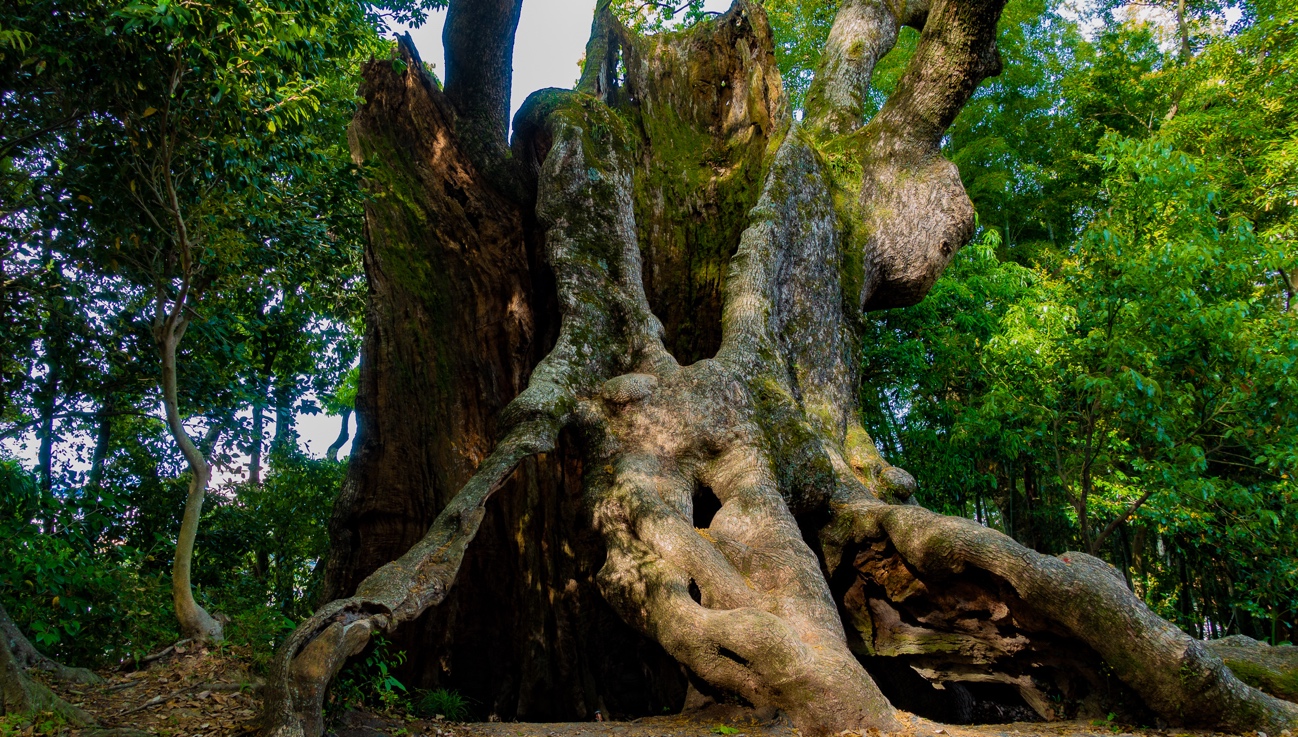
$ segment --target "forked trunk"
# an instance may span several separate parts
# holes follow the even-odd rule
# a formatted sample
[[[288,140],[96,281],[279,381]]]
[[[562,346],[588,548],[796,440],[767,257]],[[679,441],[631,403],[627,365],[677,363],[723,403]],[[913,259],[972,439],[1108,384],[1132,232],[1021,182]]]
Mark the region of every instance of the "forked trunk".
[[[900,7],[844,2],[801,127],[788,115],[762,7],[740,0],[727,13],[684,31],[643,38],[628,31],[600,4],[577,91],[542,90],[515,117],[511,157],[504,157],[499,102],[476,94],[500,88],[518,4],[495,0],[450,10],[490,31],[468,43],[448,20],[448,94],[441,93],[407,44],[399,50],[406,69],[383,60],[367,65],[352,152],[371,166],[366,263],[370,295],[357,404],[358,431],[348,476],[333,516],[326,604],[277,653],[265,703],[266,735],[320,735],[326,688],[346,662],[382,633],[410,654],[410,685],[457,687],[505,720],[639,715],[681,708],[687,687],[781,709],[808,735],[898,726],[888,697],[906,698],[905,674],[936,695],[990,682],[1013,690],[1045,719],[1109,708],[1121,699],[1173,722],[1280,731],[1298,724],[1298,707],[1241,684],[1211,651],[1150,613],[1109,566],[1087,555],[1040,556],[993,530],[916,507],[910,474],[885,462],[858,420],[856,328],[863,310],[916,303],[974,231],[973,211],[954,166],[940,155],[940,138],[980,81],[1000,68],[994,40],[999,0],[937,0]],[[861,102],[873,63],[890,48],[902,23],[923,28],[913,62],[878,116],[866,126]]]

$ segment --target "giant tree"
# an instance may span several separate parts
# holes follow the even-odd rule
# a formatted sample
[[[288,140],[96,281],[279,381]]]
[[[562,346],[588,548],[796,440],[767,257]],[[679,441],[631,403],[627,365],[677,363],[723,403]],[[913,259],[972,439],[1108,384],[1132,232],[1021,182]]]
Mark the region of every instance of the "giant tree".
[[[356,404],[358,435],[332,521],[325,604],[290,636],[276,657],[265,703],[266,735],[322,734],[322,706],[330,680],[379,634],[412,651],[420,683],[460,682],[504,718],[587,717],[595,710],[644,714],[713,693],[781,709],[808,735],[897,725],[891,702],[907,694],[885,675],[893,665],[937,683],[996,682],[1009,686],[1045,718],[1126,703],[1176,722],[1280,731],[1298,724],[1298,706],[1245,686],[1202,644],[1151,613],[1111,566],[1087,554],[1041,555],[973,521],[934,514],[913,503],[914,479],[885,461],[859,422],[856,360],[862,312],[917,303],[976,227],[957,169],[940,154],[943,135],[979,83],[1000,69],[995,39],[1000,0],[844,1],[796,123],[784,98],[764,10],[747,0],[689,29],[642,36],[600,5],[577,90],[540,90],[520,108],[507,144],[512,41],[520,6],[518,0],[451,1],[445,30],[446,80],[442,89],[409,46],[367,66],[350,138],[354,157],[368,166],[368,310]],[[915,51],[890,98],[868,122],[866,90],[875,62],[890,50],[904,24],[921,30]]]

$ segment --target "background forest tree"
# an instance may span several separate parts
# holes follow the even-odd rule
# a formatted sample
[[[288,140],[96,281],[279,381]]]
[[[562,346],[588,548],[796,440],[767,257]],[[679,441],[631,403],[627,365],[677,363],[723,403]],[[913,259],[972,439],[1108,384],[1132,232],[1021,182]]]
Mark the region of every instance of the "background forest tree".
[[[201,605],[234,618],[226,635],[260,658],[317,604],[329,514],[345,463],[304,456],[292,433],[292,417],[321,407],[342,415],[353,401],[362,307],[362,169],[349,157],[344,131],[355,110],[361,63],[391,53],[378,34],[384,19],[411,20],[432,6],[356,6],[346,2],[107,3],[21,1],[0,9],[0,228],[3,234],[0,427],[12,455],[3,460],[0,603],[45,652],[74,665],[101,666],[156,649],[180,635],[169,603],[170,565],[193,472],[160,415],[162,367],[153,320],[177,305],[188,326],[177,348],[177,414],[213,466],[243,477],[213,490],[197,528],[193,577]],[[1001,75],[984,82],[942,141],[978,211],[980,230],[921,304],[868,315],[860,359],[867,427],[889,461],[915,474],[923,506],[976,519],[1043,553],[1083,549],[1112,562],[1154,610],[1200,638],[1241,633],[1276,644],[1294,640],[1298,622],[1298,334],[1298,220],[1298,14],[1280,0],[1148,9],[1011,0],[1000,23]],[[794,108],[801,109],[837,4],[812,0],[767,0],[780,70]],[[869,102],[877,110],[900,77],[919,35],[907,28],[876,72]],[[617,5],[628,25],[648,31],[707,18],[697,2],[674,20],[653,6]],[[180,256],[172,222],[179,214],[199,232]]]

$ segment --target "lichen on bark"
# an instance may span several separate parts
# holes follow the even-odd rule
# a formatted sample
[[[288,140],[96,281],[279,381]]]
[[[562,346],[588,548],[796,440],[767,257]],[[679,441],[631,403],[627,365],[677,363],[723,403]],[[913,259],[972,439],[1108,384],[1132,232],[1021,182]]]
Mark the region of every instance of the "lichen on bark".
[[[648,36],[634,34],[621,25],[606,2],[598,7],[586,58],[600,61],[588,63],[577,88],[599,98],[626,120],[634,138],[634,210],[649,305],[664,323],[666,348],[684,364],[714,355],[721,341],[720,320],[722,296],[729,261],[764,184],[766,165],[791,122],[776,64],[770,28],[759,6],[745,1],[708,23]]]
[[[371,296],[358,409],[361,430],[334,520],[330,602],[296,630],[276,656],[265,702],[266,735],[321,734],[321,706],[332,677],[378,633],[428,632],[449,611],[487,600],[483,571],[519,575],[524,603],[548,594],[557,610],[608,606],[641,645],[651,688],[684,680],[659,666],[665,657],[714,689],[787,712],[807,736],[897,726],[893,708],[864,665],[886,658],[939,683],[994,681],[1013,686],[1045,719],[1107,706],[1104,693],[1121,693],[1170,722],[1273,731],[1298,725],[1298,707],[1245,685],[1209,650],[1148,611],[1105,563],[1084,555],[1043,556],[973,522],[933,514],[914,504],[915,479],[880,455],[858,419],[857,330],[864,310],[917,301],[973,230],[973,212],[953,166],[940,156],[940,137],[982,78],[999,70],[994,36],[999,0],[937,0],[931,7],[895,9],[844,3],[838,57],[822,66],[812,118],[804,128],[789,120],[761,6],[740,0],[727,13],[682,31],[642,39],[620,25],[604,4],[597,11],[583,77],[576,91],[544,90],[521,106],[508,158],[493,141],[461,142],[453,109],[414,63],[401,75],[386,63],[370,64],[353,149],[375,166],[367,215]],[[852,92],[903,21],[923,24],[920,44],[897,92],[867,125]],[[550,520],[539,543],[523,536],[532,513]],[[562,653],[588,679],[592,670],[576,644]],[[604,698],[596,684],[572,697],[586,708]],[[563,637],[597,640],[611,633],[564,628]],[[508,569],[515,540],[525,553]],[[524,714],[522,689],[509,694]],[[1054,696],[1077,704],[1056,710]]]

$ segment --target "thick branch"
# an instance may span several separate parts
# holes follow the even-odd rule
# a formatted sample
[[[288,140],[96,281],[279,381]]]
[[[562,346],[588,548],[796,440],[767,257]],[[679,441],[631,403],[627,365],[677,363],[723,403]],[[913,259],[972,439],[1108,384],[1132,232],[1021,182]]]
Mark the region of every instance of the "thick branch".
[[[892,96],[861,134],[863,177],[860,198],[864,243],[859,299],[860,308],[870,310],[910,305],[922,299],[958,249],[974,234],[974,212],[955,166],[940,155],[941,138],[983,78],[1000,73],[1000,60],[994,34],[1004,0],[936,0],[929,12],[916,52]]]
[[[552,449],[559,425],[555,422],[537,421],[518,426],[499,444],[460,493],[442,510],[424,538],[399,559],[380,568],[361,583],[354,597],[329,602],[295,630],[276,655],[263,708],[263,734],[276,737],[319,737],[324,731],[322,708],[326,690],[348,658],[362,651],[375,633],[391,631],[442,601],[453,583],[468,546],[478,531],[488,498],[506,481],[522,458]]]
[[[445,95],[457,113],[455,131],[465,145],[465,151],[477,167],[485,173],[506,156],[515,33],[523,0],[451,0],[443,33],[446,63]]]
[[[807,130],[817,135],[838,135],[852,132],[865,123],[866,98],[875,64],[894,47],[901,26],[923,27],[929,6],[929,0],[910,0],[897,7],[885,0],[847,0],[840,7],[821,55],[819,65],[806,97],[804,123]]]

